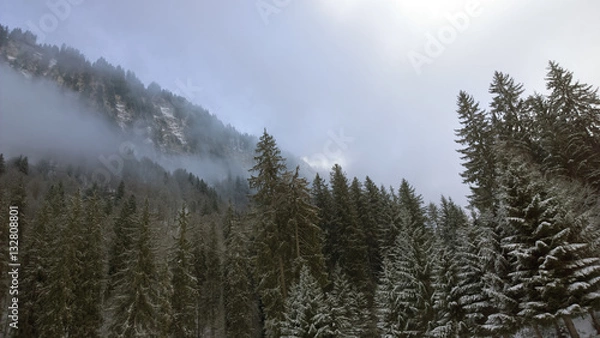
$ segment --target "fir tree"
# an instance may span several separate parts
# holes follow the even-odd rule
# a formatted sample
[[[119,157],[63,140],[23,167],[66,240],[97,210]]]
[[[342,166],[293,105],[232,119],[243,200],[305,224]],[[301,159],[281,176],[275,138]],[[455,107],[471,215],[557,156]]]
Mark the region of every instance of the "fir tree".
[[[41,287],[41,292],[39,301],[43,306],[43,310],[40,315],[37,322],[39,329],[39,337],[55,337],[72,335],[75,325],[73,321],[75,296],[74,292],[76,280],[73,278],[78,274],[77,250],[76,245],[79,241],[80,233],[78,227],[83,221],[83,210],[80,196],[78,194],[71,199],[69,208],[65,213],[61,221],[51,224],[48,230],[49,237],[45,239],[50,251],[44,256],[47,261],[47,280]]]
[[[318,283],[311,273],[307,266],[302,266],[300,273],[300,277],[297,283],[294,283],[290,289],[289,296],[286,300],[284,318],[280,324],[281,337],[292,338],[306,338],[310,337],[319,338],[332,337],[331,324],[331,319],[328,314],[327,305],[323,292]]]
[[[332,220],[332,203],[330,190],[324,180],[320,176],[319,174],[316,174],[311,191],[314,205],[318,208],[319,225],[322,230],[324,237],[323,253],[324,253],[328,269],[331,270],[335,267],[338,261],[338,255],[336,255],[335,250],[338,246],[339,237],[338,230]]]
[[[457,103],[458,107],[457,111],[462,128],[456,130],[457,142],[465,147],[459,150],[461,157],[465,171],[460,175],[464,178],[463,182],[468,184],[472,193],[470,197],[472,204],[480,210],[493,207],[495,187],[495,170],[494,139],[491,130],[491,125],[486,113],[479,108],[479,104],[475,102],[473,98],[465,92],[461,91],[458,96]]]
[[[361,291],[365,292],[369,291],[372,287],[369,280],[369,267],[365,258],[368,252],[366,242],[365,234],[359,223],[357,211],[353,203],[347,178],[339,165],[335,164],[331,173],[331,183],[333,219],[334,226],[338,231],[340,237],[338,241],[339,245],[334,251],[338,258],[340,267],[345,274],[351,279],[351,283],[357,286]]]
[[[114,237],[112,246],[109,252],[109,259],[108,276],[109,284],[107,289],[107,293],[111,292],[120,277],[119,274],[126,269],[126,262],[131,251],[134,247],[134,235],[137,230],[137,210],[135,198],[132,194],[121,208],[119,215],[114,221],[113,228]]]
[[[337,337],[357,338],[364,337],[369,333],[369,324],[371,321],[370,307],[364,294],[351,284],[346,276],[345,276],[338,267],[333,273],[333,287],[331,291],[325,295],[331,321],[331,328],[332,336]]]
[[[573,74],[561,67],[556,62],[550,62],[546,79],[547,83],[546,88],[551,91],[546,101],[548,109],[542,121],[545,130],[540,141],[548,156],[544,160],[544,165],[550,171],[573,178],[579,179],[583,182],[593,185],[596,189],[600,188],[600,155],[598,149],[600,149],[600,99],[597,88],[573,80]]]
[[[312,203],[307,181],[299,176],[299,168],[297,167],[294,173],[289,173],[284,176],[284,181],[286,185],[284,188],[284,207],[287,212],[287,227],[293,231],[294,251],[293,256],[294,262],[297,266],[303,264],[308,265],[313,275],[319,282],[322,287],[327,284],[327,276],[325,270],[325,260],[323,254],[323,237],[321,229],[318,226],[318,210]]]
[[[251,269],[251,260],[249,257],[249,241],[239,222],[235,217],[232,209],[230,205],[225,221],[226,234],[225,241],[226,248],[224,260],[224,299],[226,318],[226,336],[231,337],[249,338],[256,336],[258,317],[257,301],[252,280]]]
[[[140,218],[135,221],[135,227],[131,232],[126,234],[132,244],[129,250],[123,253],[125,267],[118,272],[115,288],[118,296],[114,298],[112,321],[110,328],[110,337],[156,337],[160,334],[159,318],[157,307],[160,302],[160,280],[154,257],[154,248],[150,228],[151,222],[148,201],[146,199]]]
[[[250,188],[257,191],[252,197],[253,210],[251,215],[256,227],[254,246],[254,266],[265,317],[265,330],[267,337],[278,337],[278,324],[282,319],[284,304],[288,289],[293,279],[293,271],[291,263],[293,259],[293,230],[289,228],[287,216],[281,204],[285,197],[283,194],[284,186],[282,178],[286,171],[285,163],[273,138],[265,131],[256,148],[255,166],[250,170],[257,175],[252,175],[249,181]]]
[[[189,215],[185,204],[180,210],[177,221],[179,231],[173,251],[173,257],[170,263],[172,271],[172,285],[173,291],[170,302],[172,309],[171,334],[177,337],[193,337],[196,329],[196,318],[195,313],[197,286],[197,281],[193,274],[193,264],[192,247],[188,240],[187,235],[188,219]]]
[[[104,222],[100,205],[100,201],[94,190],[92,195],[84,201],[84,210],[83,221],[79,231],[80,237],[76,244],[77,258],[76,271],[72,272],[74,279],[74,287],[73,294],[75,298],[73,305],[74,310],[73,319],[74,326],[72,336],[85,337],[99,337],[99,330],[102,323],[102,295],[103,281],[106,273],[105,266],[103,246],[102,226]]]
[[[433,290],[431,273],[431,244],[424,239],[432,235],[426,235],[426,229],[422,227],[410,230],[406,228],[397,236],[395,245],[390,251],[384,262],[384,270],[379,282],[376,294],[376,306],[378,310],[378,326],[382,335],[394,337],[398,336],[411,337],[422,337],[430,331],[434,319],[433,304]],[[407,222],[408,216],[401,217]]]

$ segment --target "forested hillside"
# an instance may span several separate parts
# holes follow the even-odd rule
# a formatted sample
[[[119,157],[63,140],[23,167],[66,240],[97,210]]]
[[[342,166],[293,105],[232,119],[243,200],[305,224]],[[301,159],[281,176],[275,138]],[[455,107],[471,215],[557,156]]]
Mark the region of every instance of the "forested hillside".
[[[152,142],[177,145],[181,150],[223,154],[239,143],[254,150],[249,180],[232,184],[238,197],[222,196],[200,177],[183,169],[168,171],[150,159],[125,159],[121,182],[94,182],[94,164],[62,166],[49,159],[30,164],[27,155],[0,159],[0,237],[18,240],[19,283],[17,295],[10,295],[9,250],[4,244],[0,262],[2,333],[9,337],[457,337],[587,337],[575,323],[587,323],[596,330],[587,335],[600,336],[600,99],[596,88],[576,81],[571,73],[551,61],[546,78],[546,94],[523,95],[523,86],[504,73],[494,73],[490,87],[491,104],[484,110],[469,93],[459,92],[456,111],[462,127],[455,131],[464,167],[463,178],[472,190],[466,210],[445,196],[437,203],[426,203],[410,183],[400,178],[397,187],[382,186],[370,179],[349,178],[340,165],[334,165],[329,176],[307,180],[283,157],[274,137],[265,131],[256,144],[249,145],[247,138],[232,132],[233,143],[219,143],[220,138],[209,140],[204,150],[197,149],[204,141],[188,137],[184,143],[155,134]],[[156,99],[172,108],[185,126],[203,128],[198,119],[217,120],[204,111],[191,114],[177,108],[180,99],[153,86],[136,88],[134,76],[115,68],[87,78],[99,68],[108,67],[100,62],[90,65],[72,49],[34,46],[44,51],[37,60],[27,60],[20,51],[30,36],[13,31],[0,36],[0,51],[33,76],[52,77],[83,94],[91,105],[120,122],[120,104],[129,113],[157,114]],[[12,296],[18,296],[18,330],[10,329]],[[66,76],[61,67],[76,67],[78,76]],[[248,206],[241,194],[250,196]]]
[[[252,152],[257,137],[240,133],[230,125],[225,125],[215,116],[202,107],[192,104],[185,98],[163,89],[154,82],[146,86],[138,79],[134,73],[109,63],[103,57],[91,63],[79,50],[68,46],[42,45],[36,43],[36,37],[30,32],[17,28],[12,30],[0,25],[0,62],[4,61],[30,79],[47,79],[57,83],[61,88],[77,93],[83,105],[91,111],[95,112],[117,130],[124,134],[135,136],[149,143],[162,153],[169,154],[188,154],[221,162],[237,175],[251,167]]]

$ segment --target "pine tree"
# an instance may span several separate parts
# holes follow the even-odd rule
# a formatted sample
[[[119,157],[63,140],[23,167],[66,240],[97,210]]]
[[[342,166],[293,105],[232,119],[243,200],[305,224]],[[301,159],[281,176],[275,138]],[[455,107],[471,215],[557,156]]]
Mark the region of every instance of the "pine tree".
[[[66,208],[62,184],[57,186],[51,185],[46,193],[43,205],[32,224],[32,228],[25,231],[25,240],[23,245],[26,250],[23,259],[23,279],[21,283],[22,289],[29,290],[20,297],[22,302],[20,316],[22,327],[17,333],[17,337],[36,337],[41,335],[38,324],[41,313],[45,310],[41,291],[48,281],[48,274],[51,264],[51,258],[55,249],[51,247],[51,238],[57,235],[49,230],[55,229],[58,224],[62,224]]]
[[[225,239],[226,248],[225,253],[223,274],[224,272],[224,299],[226,318],[226,336],[231,337],[249,338],[256,336],[258,317],[258,312],[257,301],[252,280],[251,269],[251,260],[249,257],[249,241],[240,223],[236,218],[230,205],[225,221],[226,234]]]
[[[109,282],[107,290],[107,296],[113,290],[117,281],[120,277],[119,274],[126,269],[126,262],[131,251],[134,247],[134,235],[137,228],[137,208],[135,198],[132,194],[127,201],[122,206],[119,215],[115,220],[113,226],[114,239],[109,254],[108,279]]]
[[[324,237],[323,253],[324,253],[328,270],[332,270],[338,262],[339,257],[334,251],[339,247],[338,242],[340,238],[338,231],[332,219],[332,204],[331,193],[328,186],[318,173],[317,173],[313,182],[312,191],[313,203],[318,209],[319,226],[322,230]]]
[[[573,73],[566,70],[554,62],[550,62],[546,79],[547,83],[546,88],[551,91],[547,99],[547,111],[543,112],[540,121],[544,128],[540,142],[547,155],[544,161],[544,165],[549,171],[580,180],[595,187],[596,189],[600,189],[600,98],[598,94],[598,88],[594,89],[590,86],[573,80]]]
[[[447,199],[442,195],[439,211],[438,209],[438,228],[436,229],[444,244],[453,250],[455,250],[458,244],[460,229],[467,224],[467,216],[461,208],[453,202],[451,198]]]
[[[297,167],[294,173],[287,173],[284,177],[284,181],[286,185],[284,188],[284,207],[287,212],[287,227],[293,231],[294,251],[293,258],[296,265],[306,264],[311,270],[313,275],[319,282],[321,286],[327,285],[327,275],[325,271],[325,260],[323,254],[323,235],[321,230],[318,226],[318,210],[311,202],[311,197],[307,180],[299,176],[299,168]]]
[[[364,195],[366,206],[365,213],[360,215],[364,229],[367,243],[369,268],[372,281],[376,282],[382,266],[382,250],[380,246],[382,234],[380,233],[381,227],[384,223],[384,219],[383,214],[384,210],[384,202],[378,188],[374,182],[367,176],[364,185]]]
[[[256,231],[253,251],[255,252],[254,263],[259,293],[261,297],[265,319],[264,329],[267,337],[278,337],[278,324],[282,319],[284,303],[290,283],[293,279],[293,271],[291,263],[293,259],[293,230],[289,229],[286,217],[279,205],[283,199],[283,176],[286,171],[285,163],[273,138],[265,130],[256,148],[255,166],[250,170],[257,175],[252,175],[249,181],[250,188],[257,191],[252,197],[253,209],[251,216],[255,224]]]
[[[222,268],[222,254],[220,245],[221,241],[217,232],[217,227],[215,223],[211,222],[203,237],[203,240],[199,241],[196,255],[196,277],[198,282],[199,298],[199,323],[200,329],[205,335],[212,336],[218,336],[223,324],[220,316],[222,312],[223,302],[223,290],[224,284],[222,280],[223,275]]]
[[[345,276],[338,267],[333,273],[333,287],[331,291],[325,295],[331,321],[331,326],[332,336],[337,337],[357,338],[364,337],[369,333],[369,324],[371,320],[370,308],[367,299],[364,294],[351,284],[346,276]]]
[[[73,322],[74,323],[72,336],[81,337],[99,337],[99,329],[102,324],[102,291],[105,274],[105,265],[103,247],[102,227],[104,223],[99,199],[94,189],[91,196],[84,201],[84,212],[82,224],[78,230],[80,234],[80,238],[76,245],[77,257],[76,274],[73,270],[74,285]]]
[[[171,334],[177,337],[193,337],[196,329],[196,318],[195,313],[197,286],[197,281],[195,277],[194,278],[192,248],[187,236],[188,219],[189,215],[185,204],[180,210],[177,221],[179,231],[173,251],[173,257],[170,263],[172,271],[172,285],[173,291],[170,302],[172,309]]]
[[[364,241],[367,276],[365,281],[366,285],[365,292],[370,301],[372,301],[377,280],[379,254],[378,231],[378,223],[375,216],[378,200],[377,195],[378,191],[372,191],[369,200],[363,189],[362,185],[355,176],[350,186],[350,195],[353,206],[357,213],[358,225],[358,229],[362,234]],[[374,187],[371,184],[371,189]]]
[[[432,324],[432,329],[430,335],[433,337],[469,337],[469,329],[465,320],[464,311],[460,303],[460,296],[459,289],[456,287],[459,282],[459,269],[456,250],[438,239],[438,248],[435,253],[432,271],[432,285],[434,289],[432,297],[435,314],[435,318]]]
[[[124,269],[118,271],[115,289],[117,295],[114,299],[112,322],[110,326],[110,337],[157,337],[160,331],[159,320],[159,315],[157,311],[157,306],[160,302],[160,280],[154,257],[154,248],[150,228],[151,224],[148,199],[146,200],[140,218],[134,221],[135,228],[125,235],[130,237],[131,249],[123,253]]]
[[[351,279],[351,283],[357,286],[362,292],[368,292],[372,287],[369,280],[369,271],[368,262],[364,260],[368,252],[366,242],[365,234],[359,223],[357,211],[353,203],[347,178],[339,165],[335,164],[332,170],[330,180],[331,184],[333,219],[334,227],[338,229],[340,238],[338,242],[339,246],[334,249],[339,261],[340,268]]]
[[[328,313],[327,304],[322,290],[317,281],[312,275],[308,267],[303,265],[300,272],[300,277],[298,282],[294,283],[290,289],[289,295],[285,303],[285,308],[284,319],[279,323],[280,327],[281,337],[292,338],[323,338],[332,336],[331,325],[331,319]]]
[[[431,243],[424,239],[432,235],[426,235],[426,229],[422,227],[411,229],[405,227],[397,237],[395,244],[384,261],[384,270],[379,282],[376,294],[376,304],[378,311],[378,326],[383,336],[422,337],[430,331],[434,319],[433,304],[433,295],[431,257]],[[406,223],[409,217],[405,215],[402,217]]]
[[[465,171],[460,175],[464,178],[463,182],[468,184],[472,193],[470,197],[472,204],[480,210],[491,208],[493,205],[495,188],[495,172],[496,168],[494,150],[495,145],[490,122],[485,111],[482,111],[472,97],[462,90],[458,96],[457,103],[458,107],[457,111],[462,127],[456,130],[457,142],[465,147],[459,150]]]
[[[526,150],[529,142],[528,137],[530,124],[525,107],[525,102],[521,97],[524,91],[522,84],[515,83],[514,79],[506,74],[496,71],[489,89],[489,93],[493,95],[490,105],[490,113],[492,117],[492,127],[499,141],[506,144],[510,148]]]
[[[519,303],[519,315],[532,325],[542,325],[551,323],[556,319],[562,318],[573,337],[577,337],[571,317],[583,313],[586,309],[582,306],[589,300],[600,299],[600,259],[590,247],[589,238],[581,236],[585,229],[586,216],[574,212],[575,208],[568,206],[572,197],[562,196],[560,191],[547,186],[545,180],[537,176],[536,171],[524,164],[512,161],[504,174],[502,183],[501,222],[513,229],[514,235],[505,239],[503,244],[512,259],[511,286],[508,291]]]
[[[488,237],[491,237],[491,230],[484,224],[480,224],[479,220],[475,219],[467,224],[458,231],[458,241],[455,255],[457,279],[455,288],[452,290],[458,298],[459,311],[463,313],[463,320],[469,333],[472,332],[472,336],[485,336],[487,333],[483,327],[487,319],[493,312],[494,307],[488,294],[485,292],[486,286],[484,278],[486,274],[486,266],[487,258],[490,257],[490,247],[485,244],[489,243]],[[459,330],[460,335],[466,331]]]
[[[37,322],[41,337],[51,337],[70,336],[75,330],[74,316],[75,288],[75,277],[79,273],[77,251],[76,245],[80,242],[80,233],[78,228],[83,220],[83,211],[81,199],[78,192],[71,200],[69,208],[65,213],[64,222],[53,222],[49,228],[49,237],[45,239],[49,250],[44,256],[47,261],[47,280],[41,287],[41,292],[39,300],[45,310],[41,312]]]

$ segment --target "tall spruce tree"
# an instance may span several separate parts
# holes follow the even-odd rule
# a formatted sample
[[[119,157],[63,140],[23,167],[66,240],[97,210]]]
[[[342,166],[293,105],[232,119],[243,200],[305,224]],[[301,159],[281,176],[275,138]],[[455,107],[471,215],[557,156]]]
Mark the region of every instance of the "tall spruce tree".
[[[117,295],[114,299],[112,322],[110,326],[110,337],[158,337],[161,331],[159,316],[157,307],[160,302],[160,288],[161,282],[155,260],[154,247],[151,229],[151,219],[148,200],[146,200],[140,216],[134,219],[135,228],[124,235],[130,237],[127,242],[132,243],[129,250],[122,254],[124,268],[118,271],[115,287]]]
[[[498,221],[513,229],[514,235],[506,238],[503,243],[512,260],[511,286],[508,290],[510,295],[519,301],[519,316],[530,325],[542,325],[551,323],[557,319],[563,320],[573,338],[578,336],[571,317],[585,312],[585,301],[600,299],[600,259],[590,247],[589,239],[582,236],[585,232],[587,220],[585,215],[577,214],[569,203],[572,197],[562,196],[562,192],[556,189],[557,183],[550,185],[535,170],[520,161],[510,163],[503,176],[501,207],[503,219]]]
[[[172,252],[172,257],[170,263],[172,278],[171,283],[173,290],[170,303],[172,308],[171,333],[174,336],[183,338],[196,336],[196,319],[195,310],[197,295],[197,281],[194,275],[193,256],[192,247],[188,237],[189,212],[185,203],[179,212],[177,219],[178,232]]]
[[[290,289],[289,296],[286,300],[284,318],[280,323],[280,331],[282,337],[293,338],[323,338],[332,336],[331,321],[324,294],[318,282],[312,275],[308,266],[302,266],[300,273],[300,277],[298,281],[294,283]]]
[[[548,170],[576,179],[600,189],[600,101],[597,88],[573,80],[573,73],[566,70],[554,62],[550,62],[546,79],[546,86],[550,93],[547,99],[548,110],[545,117],[545,131],[540,141],[548,156],[544,159],[544,163]]]
[[[108,281],[107,296],[112,291],[117,283],[117,280],[121,278],[120,274],[127,268],[127,262],[128,256],[134,248],[134,243],[135,233],[138,227],[137,210],[135,196],[131,195],[128,199],[122,206],[118,217],[114,220],[113,229],[113,241],[109,252]]]
[[[74,310],[72,336],[93,338],[100,336],[99,330],[102,324],[102,290],[106,272],[104,256],[102,227],[104,223],[99,197],[96,190],[92,190],[92,195],[83,201],[84,214],[81,226],[77,229],[80,239],[75,243],[77,259],[76,264],[76,270],[72,272],[74,279],[74,287],[73,294],[75,298],[73,305]]]
[[[252,197],[252,218],[255,224],[256,231],[254,244],[255,260],[254,266],[265,317],[264,329],[267,337],[276,337],[280,335],[278,331],[279,324],[283,318],[284,302],[289,287],[293,279],[293,273],[292,264],[288,264],[293,260],[293,232],[289,229],[285,215],[280,207],[282,199],[283,181],[282,177],[286,171],[286,166],[274,139],[265,130],[256,147],[255,165],[251,170],[254,174],[249,179],[249,186],[257,192]]]
[[[224,221],[226,230],[224,266],[223,270],[224,278],[224,301],[226,317],[226,336],[231,337],[249,338],[257,336],[258,311],[257,300],[252,279],[251,260],[249,257],[249,239],[240,222],[234,214],[232,206],[230,205]]]
[[[364,294],[349,282],[348,278],[343,274],[338,267],[332,272],[332,280],[333,286],[330,292],[326,294],[327,307],[331,322],[331,333],[333,337],[338,337],[357,338],[376,335],[376,333],[371,332],[370,323],[372,320],[368,301]]]
[[[334,227],[338,229],[338,233],[340,237],[338,241],[338,247],[334,249],[341,269],[361,291],[368,292],[372,288],[369,277],[369,268],[368,263],[365,259],[368,253],[366,242],[365,234],[360,225],[356,208],[353,203],[349,185],[345,174],[340,166],[336,164],[332,168],[330,183],[331,181],[332,203],[333,219]]]
[[[494,147],[495,143],[489,119],[486,112],[480,109],[479,106],[472,97],[462,90],[458,96],[457,103],[458,107],[457,112],[462,127],[456,130],[457,142],[465,147],[459,150],[465,171],[460,175],[464,178],[463,182],[468,184],[472,193],[470,197],[472,204],[480,210],[492,208],[494,199],[496,179],[496,164]]]

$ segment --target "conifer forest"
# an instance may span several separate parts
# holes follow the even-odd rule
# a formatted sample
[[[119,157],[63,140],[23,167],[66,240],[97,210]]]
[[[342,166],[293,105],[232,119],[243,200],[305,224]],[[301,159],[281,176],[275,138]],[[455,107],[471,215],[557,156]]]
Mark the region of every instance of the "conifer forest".
[[[132,72],[101,59],[92,63],[74,47],[41,44],[33,32],[0,26],[0,76],[42,87],[51,86],[58,96],[88,112],[114,134],[115,145],[139,128],[138,141],[164,155],[208,158],[227,168],[217,180],[181,162],[176,164],[142,151],[132,153],[113,145],[114,156],[98,161],[96,155],[48,152],[6,147],[0,158],[0,337],[23,338],[98,337],[225,338],[342,338],[600,337],[600,97],[597,83],[584,83],[579,76],[555,61],[533,66],[546,67],[542,87],[528,87],[501,70],[489,74],[489,87],[455,92],[454,118],[459,128],[453,128],[456,152],[462,166],[460,176],[469,193],[465,205],[445,194],[431,203],[400,173],[392,186],[366,177],[351,177],[341,163],[334,163],[326,173],[311,171],[308,164],[279,146],[280,135],[265,130],[257,137],[238,131],[201,107],[155,83],[147,86]],[[9,117],[0,102],[0,125]]]

